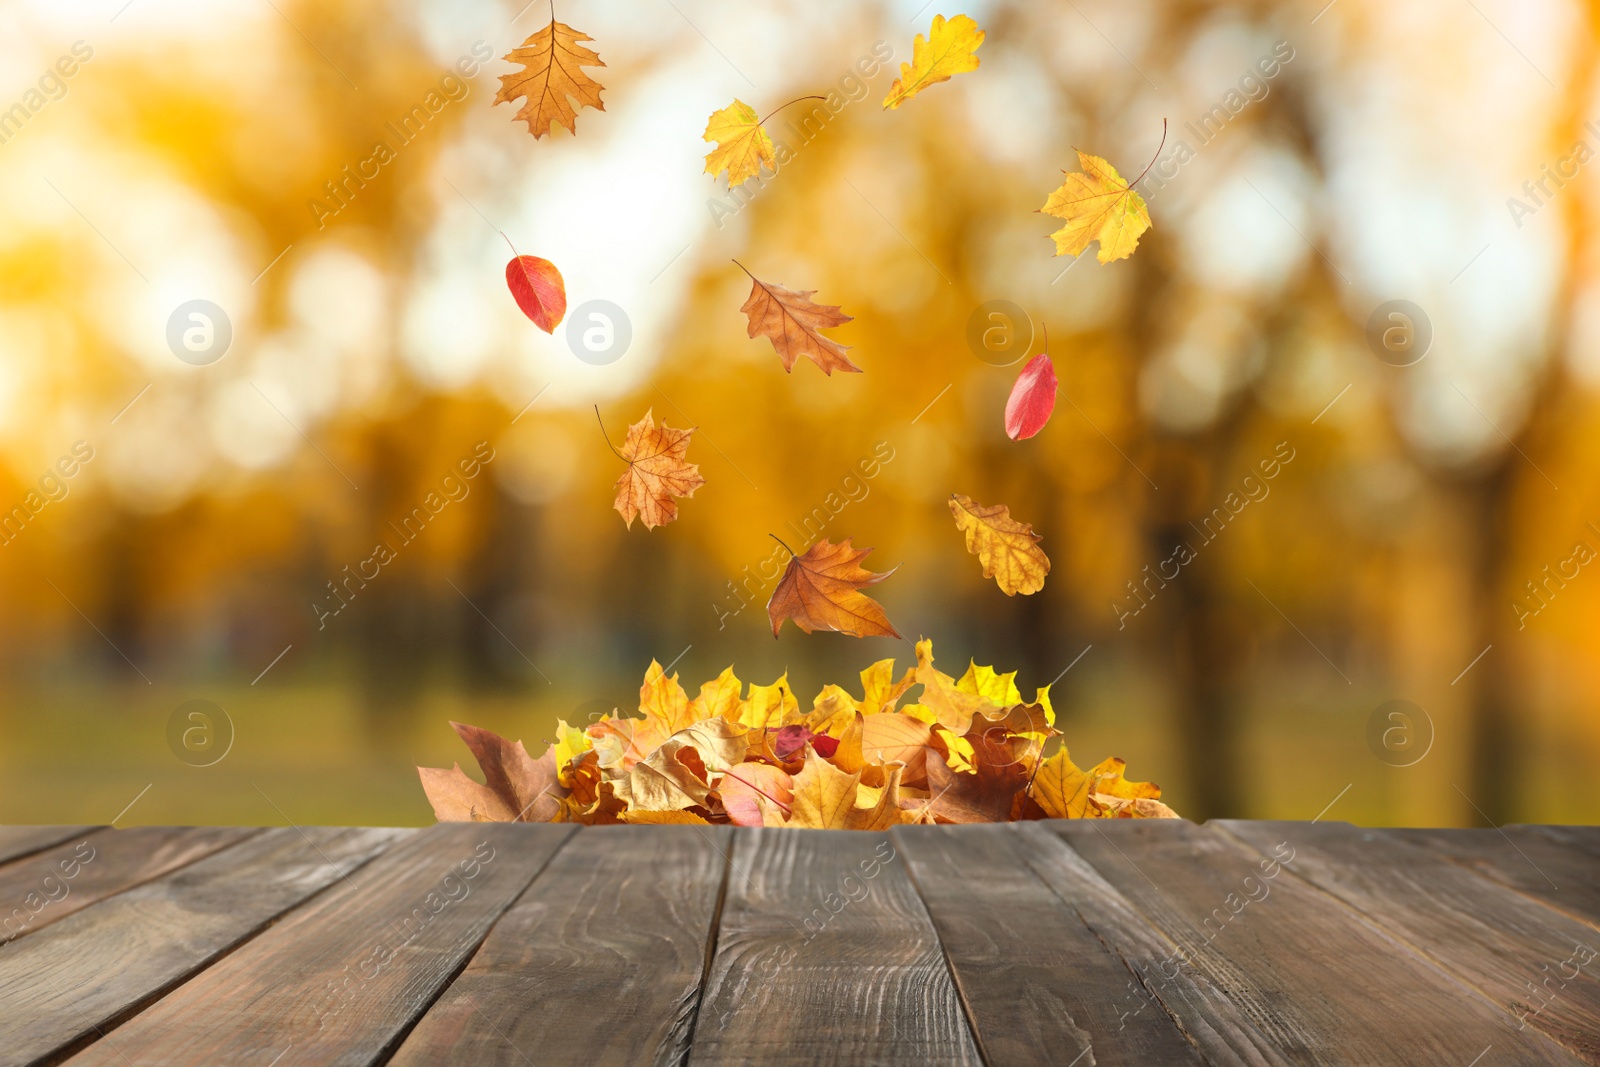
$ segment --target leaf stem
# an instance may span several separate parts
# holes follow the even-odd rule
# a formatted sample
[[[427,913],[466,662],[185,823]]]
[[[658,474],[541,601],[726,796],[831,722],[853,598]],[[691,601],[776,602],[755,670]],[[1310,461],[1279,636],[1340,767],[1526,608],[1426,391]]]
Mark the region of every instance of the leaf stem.
[[[736,259],[731,260],[744,272],[755,281],[759,282],[751,272],[746,268]]]
[[[609,436],[605,430],[597,405],[594,408],[603,437],[606,441],[608,447],[618,459],[626,463],[630,463],[627,459],[621,455],[610,441]]]
[[[826,96],[816,95],[810,95],[794,99],[780,106],[758,121],[758,126],[763,124],[779,111],[795,103],[811,99],[826,100]]]
[[[1161,141],[1151,161],[1140,175],[1132,182],[1128,184],[1130,189],[1145,177],[1158,159],[1167,137],[1168,127],[1168,121],[1164,117],[1163,122],[1163,133]]]
[[[517,252],[514,245],[503,231],[499,231],[501,235],[513,252],[514,257],[520,258],[521,254]]]
[[[789,551],[792,557],[797,558],[797,553],[779,538],[775,535],[769,532],[769,536],[788,551]]]

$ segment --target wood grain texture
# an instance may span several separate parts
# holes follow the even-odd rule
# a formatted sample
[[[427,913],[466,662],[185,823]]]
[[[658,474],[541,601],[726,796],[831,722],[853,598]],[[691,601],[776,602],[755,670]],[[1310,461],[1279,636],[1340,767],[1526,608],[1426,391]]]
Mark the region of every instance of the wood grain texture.
[[[1024,859],[1063,902],[1076,910],[1105,946],[1123,960],[1135,979],[1107,991],[1122,1024],[1134,1026],[1147,1017],[1164,1014],[1174,1019],[1210,1064],[1247,1064],[1256,1067],[1281,1067],[1298,1061],[1283,1050],[1281,1036],[1258,1029],[1250,1014],[1232,1001],[1228,982],[1214,982],[1207,972],[1183,964],[1178,940],[1170,937],[1051,829],[1053,823],[1031,822],[1016,825],[1013,830],[1024,842]]]
[[[931,921],[898,854],[885,833],[740,828],[734,832],[734,850],[714,957],[694,1029],[690,1064],[978,1064],[980,1059]]]
[[[1063,820],[1047,824],[1085,858],[1142,913],[1185,950],[1180,964],[1205,976],[1275,1045],[1280,1056],[1297,1063],[1389,1063],[1404,1048],[1400,1063],[1470,1063],[1491,1047],[1506,1062],[1572,1064],[1583,1062],[1533,1027],[1519,1031],[1516,1019],[1467,984],[1361,919],[1347,906],[1292,873],[1305,842],[1296,837],[1300,824],[1284,824],[1285,835],[1265,852],[1250,849],[1222,831],[1175,820]]]
[[[249,837],[256,831],[234,828],[172,827],[138,827],[125,830],[109,830],[72,837],[63,843],[0,868],[0,944],[39,930],[98,901],[179,868]]]
[[[106,828],[101,826],[0,826],[0,864],[40,851],[74,838],[78,838]]]
[[[401,831],[312,828],[303,833],[287,828],[262,831],[240,843],[167,875],[106,899],[42,930],[0,948],[0,1064],[23,1064],[104,1032],[111,1022],[198,970],[285,911],[340,877],[330,860],[348,871],[388,845]]]
[[[592,827],[578,832],[498,923],[468,966],[417,1025],[390,1063],[398,1065],[456,1062],[479,1064],[677,1064],[683,1061],[711,944],[733,837],[728,829],[679,826]]]
[[[572,830],[569,826],[502,823],[444,823],[418,831],[160,1000],[69,1062],[76,1064],[133,1065],[267,1064],[281,1054],[287,1063],[368,1064],[377,1061],[397,1043],[476,950],[491,925],[523,891]]]
[[[1482,993],[1522,1024],[1538,1028],[1584,1059],[1600,1063],[1600,959],[1592,958],[1588,975],[1574,962],[1561,974],[1559,965],[1587,942],[1600,946],[1593,928],[1454,863],[1431,850],[1417,848],[1383,830],[1360,829],[1344,822],[1315,824],[1225,821],[1213,824],[1262,852],[1291,836],[1297,853],[1291,871],[1344,901],[1420,955],[1426,956]]]
[[[1092,1063],[1099,1065],[1200,1064],[1202,1060],[1171,1017],[1161,1010],[1137,1011],[1145,998],[1126,962],[1107,947],[1078,911],[1059,898],[1023,859],[1021,848],[1040,846],[1005,827],[971,825],[899,827],[890,836],[903,859],[929,912],[974,1025],[977,1041],[987,1063],[1021,1064]],[[1058,839],[1045,838],[1045,849],[1066,850]]]
[[[1508,826],[1501,829],[1398,829],[1386,831],[1404,842],[1451,858],[1454,862],[1594,926],[1600,927],[1600,851],[1592,851],[1567,827]]]

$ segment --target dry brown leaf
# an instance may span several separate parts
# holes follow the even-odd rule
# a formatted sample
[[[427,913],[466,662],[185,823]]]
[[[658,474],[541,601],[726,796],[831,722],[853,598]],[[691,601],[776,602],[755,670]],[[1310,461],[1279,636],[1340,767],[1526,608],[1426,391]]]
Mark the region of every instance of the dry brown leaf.
[[[824,538],[814,542],[804,554],[792,557],[769,602],[768,613],[775,639],[784,620],[791,619],[807,634],[819,629],[840,632],[854,637],[885,636],[900,638],[880,605],[859,590],[882,581],[897,569],[879,573],[867,571],[860,563],[873,549],[853,550],[849,537],[836,546]]]
[[[679,431],[662,424],[658,429],[653,423],[653,410],[647,410],[644,417],[630,427],[623,445],[616,453],[629,467],[617,480],[614,507],[624,518],[629,529],[635,517],[640,517],[648,530],[672,521],[678,517],[675,497],[689,497],[706,481],[698,474],[698,466],[686,462],[686,451],[694,428]]]
[[[575,134],[576,111],[568,102],[569,95],[580,104],[605,111],[600,94],[604,87],[580,69],[585,66],[605,67],[597,53],[579,43],[593,38],[553,19],[550,23],[502,58],[525,67],[523,71],[500,76],[501,86],[493,103],[511,102],[520,97],[527,98],[514,119],[527,121],[530,132],[537,139],[549,134],[553,123],[559,123]]]
[[[816,290],[795,291],[775,283],[766,283],[750,274],[753,284],[750,295],[740,310],[748,317],[747,335],[751,338],[767,336],[780,358],[787,373],[801,355],[809,358],[829,376],[834,370],[861,372],[846,356],[847,347],[821,334],[820,329],[838,326],[853,320],[837,306],[821,305],[809,300]]]
[[[550,822],[560,814],[568,790],[560,783],[553,745],[538,761],[530,757],[520,740],[515,743],[481,728],[454,722],[450,723],[472,753],[486,776],[484,786],[479,786],[456,765],[452,771],[418,767],[424,789],[441,821],[505,821]]]

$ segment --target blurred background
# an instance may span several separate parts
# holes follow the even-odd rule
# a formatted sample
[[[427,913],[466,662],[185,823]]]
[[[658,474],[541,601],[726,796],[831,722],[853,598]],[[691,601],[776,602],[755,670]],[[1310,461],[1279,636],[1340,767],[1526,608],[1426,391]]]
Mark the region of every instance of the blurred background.
[[[542,748],[556,721],[633,705],[650,658],[671,664],[691,690],[726,666],[761,684],[787,671],[802,699],[886,656],[912,663],[912,642],[768,630],[772,535],[873,545],[868,567],[899,570],[873,592],[908,639],[927,635],[951,674],[974,657],[1051,691],[1077,762],[1119,755],[1184,815],[1449,825],[1600,820],[1600,527],[1600,11],[1568,0],[1295,0],[1279,4],[1082,0],[1044,2],[559,0],[555,17],[594,38],[606,107],[537,142],[494,97],[506,53],[549,21],[551,5],[481,0],[13,0],[0,15],[0,504],[9,510],[0,539],[0,822],[428,823],[414,765],[470,761],[446,722],[468,720]],[[1055,259],[1043,200],[1076,165],[1075,147],[1107,158],[1147,196],[1154,224],[1130,260]],[[594,406],[614,442],[645,413],[697,431],[689,452],[708,481],[665,528],[628,530],[610,504],[621,465],[601,437]],[[832,332],[866,373],[825,376],[806,361],[785,375],[768,341],[746,338],[740,259],[759,278],[811,290],[856,318]],[[1041,533],[1054,567],[1040,595],[1006,598],[966,552],[945,504],[952,491],[1000,504]],[[706,117],[738,97],[764,113],[807,93],[833,96],[767,124],[793,158],[735,193],[702,171]],[[972,15],[987,32],[979,67],[887,113],[878,104],[935,13]],[[507,241],[563,271],[573,322],[613,332],[610,349],[534,329],[506,292]],[[1001,422],[1010,383],[1047,331],[1064,398],[1038,438],[1012,443]],[[370,582],[348,580],[385,537],[397,551]]]

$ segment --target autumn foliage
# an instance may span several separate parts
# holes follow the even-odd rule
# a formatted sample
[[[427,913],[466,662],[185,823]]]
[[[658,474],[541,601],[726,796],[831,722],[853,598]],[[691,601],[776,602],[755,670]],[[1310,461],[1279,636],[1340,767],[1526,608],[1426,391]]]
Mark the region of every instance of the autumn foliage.
[[[958,680],[934,668],[931,640],[917,642],[917,663],[897,679],[892,658],[861,671],[861,697],[830,683],[803,710],[784,675],[769,685],[744,685],[729,668],[691,696],[653,660],[645,676],[636,717],[615,712],[580,730],[561,721],[556,738],[537,760],[522,745],[473,726],[452,724],[483,770],[482,784],[460,769],[418,768],[424,790],[441,821],[718,824],[815,829],[881,830],[902,824],[971,823],[1051,818],[1175,817],[1155,784],[1127,781],[1122,759],[1106,759],[1085,772],[1073,763],[1064,744],[1046,758],[1047,745],[1058,736],[1047,685],[1024,703],[1011,674],[972,664]]]

